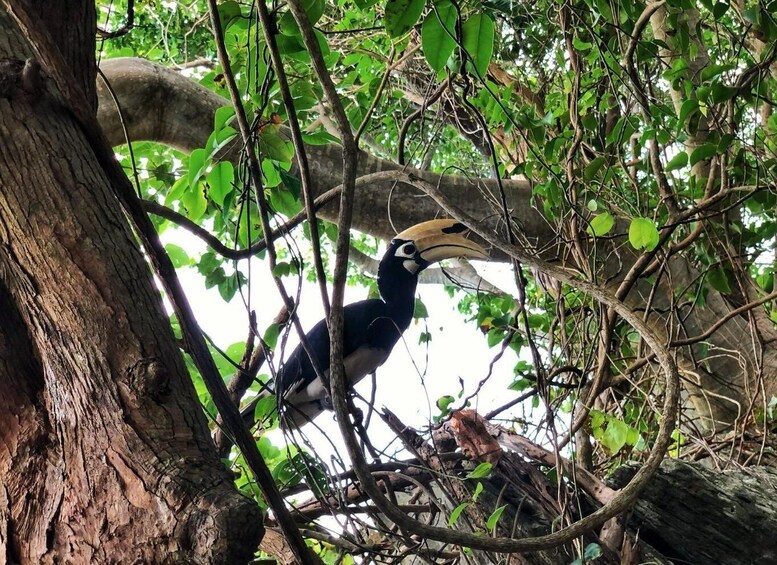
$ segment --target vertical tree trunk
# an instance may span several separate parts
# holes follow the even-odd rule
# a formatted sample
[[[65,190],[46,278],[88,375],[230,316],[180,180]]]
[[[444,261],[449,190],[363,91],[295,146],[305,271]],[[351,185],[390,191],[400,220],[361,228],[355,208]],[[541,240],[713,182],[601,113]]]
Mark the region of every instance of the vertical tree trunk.
[[[61,56],[74,64],[74,86],[87,89],[87,100],[94,100],[93,34],[94,16],[91,3],[71,1],[53,12],[58,25],[47,30],[44,15],[35,34],[20,32],[5,3],[0,2],[0,281],[0,560],[12,563],[178,562],[239,563],[249,560],[263,531],[257,505],[236,493],[229,474],[217,459],[206,425],[151,276],[105,176],[81,130],[47,76],[45,57],[39,82],[25,75],[25,60],[42,56],[26,40],[42,33],[61,45]]]

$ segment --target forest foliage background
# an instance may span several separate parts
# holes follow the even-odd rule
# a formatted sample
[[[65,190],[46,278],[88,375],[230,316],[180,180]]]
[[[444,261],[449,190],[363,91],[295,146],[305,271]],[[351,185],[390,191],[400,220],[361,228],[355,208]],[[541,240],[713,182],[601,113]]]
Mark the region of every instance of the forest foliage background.
[[[520,431],[557,455],[573,455],[576,465],[601,477],[628,461],[644,461],[657,442],[667,388],[655,352],[619,309],[588,290],[593,286],[637,313],[678,363],[683,389],[679,413],[671,422],[671,456],[712,459],[714,465],[770,461],[773,452],[768,439],[777,417],[777,364],[773,338],[777,316],[774,291],[777,130],[777,25],[775,3],[662,1],[646,4],[629,0],[437,2],[418,0],[301,1],[320,50],[320,61],[304,45],[305,32],[284,3],[268,4],[274,41],[269,46],[256,4],[228,0],[217,5],[230,71],[220,64],[206,2],[99,2],[100,58],[139,57],[167,66],[225,98],[208,140],[188,154],[148,141],[118,150],[143,199],[170,210],[153,217],[159,231],[197,224],[231,251],[195,253],[177,245],[166,246],[176,268],[194,267],[225,301],[239,300],[252,283],[244,253],[263,239],[258,204],[249,191],[247,159],[223,159],[226,151],[240,140],[227,82],[234,77],[260,159],[262,186],[276,227],[304,211],[299,156],[286,128],[297,121],[307,148],[342,142],[341,127],[315,66],[323,62],[359,147],[373,156],[419,171],[470,178],[469,204],[480,209],[479,226],[502,239],[492,247],[495,260],[512,263],[515,287],[495,293],[469,271],[450,292],[464,319],[480,328],[496,359],[512,349],[515,362],[505,404],[488,417]],[[319,219],[321,247],[311,246],[310,223],[276,242],[276,261],[256,253],[293,295],[303,280],[315,281],[333,270],[337,224]],[[281,490],[332,487],[329,471],[315,456],[315,447],[275,444],[263,436],[256,442]],[[362,554],[373,523],[336,511],[350,537],[337,546],[322,521],[310,531],[325,559],[342,558],[357,546]],[[375,289],[374,262],[382,247],[376,233],[353,232],[348,280]],[[241,341],[213,355],[225,380],[250,357]],[[268,352],[282,348],[291,328],[284,321],[253,330]],[[241,491],[266,503],[236,450],[228,457]],[[470,400],[453,388],[438,401],[437,424]],[[511,254],[510,245],[565,271],[562,281]],[[529,209],[509,207],[517,183],[530,187]],[[215,410],[194,366],[189,366],[203,405],[215,423]],[[469,501],[445,510],[448,525],[455,525]],[[252,417],[259,422],[273,409],[272,403],[260,403]],[[493,532],[501,513],[497,505],[484,523]],[[283,81],[271,61],[275,48],[283,63]],[[477,178],[505,179],[486,190]],[[563,508],[570,502],[559,488],[557,503]],[[542,467],[554,481],[554,465]],[[420,301],[415,316],[427,317]]]

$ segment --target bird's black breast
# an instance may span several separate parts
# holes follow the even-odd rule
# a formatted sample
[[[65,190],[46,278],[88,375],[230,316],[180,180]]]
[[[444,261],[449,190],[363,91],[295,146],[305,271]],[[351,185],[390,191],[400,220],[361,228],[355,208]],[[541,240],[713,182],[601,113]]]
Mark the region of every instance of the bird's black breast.
[[[404,313],[392,312],[386,303],[379,299],[370,299],[347,305],[344,309],[344,326],[343,357],[347,358],[361,348],[384,350],[387,356],[409,324],[409,317]],[[276,393],[288,397],[303,389],[317,377],[311,361],[300,344],[292,353],[278,374]],[[320,370],[324,372],[329,369],[330,357],[330,341],[326,323],[324,319],[313,327],[306,337]],[[350,380],[359,379],[365,375],[346,375]]]

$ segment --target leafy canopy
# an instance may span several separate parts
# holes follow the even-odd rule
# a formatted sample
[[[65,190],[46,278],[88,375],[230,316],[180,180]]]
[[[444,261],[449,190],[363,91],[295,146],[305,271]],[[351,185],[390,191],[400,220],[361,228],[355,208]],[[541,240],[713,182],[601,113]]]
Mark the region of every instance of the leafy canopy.
[[[629,254],[647,254],[645,279],[661,271],[650,260],[678,252],[700,275],[675,294],[689,308],[702,308],[710,291],[735,301],[745,284],[762,293],[773,292],[777,157],[777,117],[772,108],[777,95],[777,2],[746,3],[739,8],[727,2],[671,0],[659,6],[631,0],[517,3],[498,0],[471,2],[408,0],[303,1],[353,130],[363,127],[362,147],[375,155],[433,171],[478,176],[524,177],[532,182],[534,203],[564,243],[586,233],[597,252],[585,253],[570,243],[569,253],[587,278],[602,281],[614,256],[607,243],[617,240]],[[607,322],[600,308],[574,289],[540,285],[520,274],[523,288],[512,296],[459,295],[461,312],[482,328],[490,345],[515,350],[513,394],[530,393],[528,402],[556,414],[569,411],[598,368],[621,384],[605,408],[586,415],[600,465],[611,468],[622,457],[639,458],[650,443],[659,418],[650,365],[638,365],[644,347],[629,327],[611,327],[604,369],[597,362],[599,333]],[[208,144],[186,156],[150,143],[134,146],[143,197],[163,204],[201,225],[233,249],[244,250],[262,239],[255,202],[246,189],[245,166],[218,160],[220,150],[237,135],[230,107],[217,114]],[[278,219],[290,217],[302,210],[299,181],[293,172],[294,149],[280,131],[289,120],[253,4],[229,0],[218,4],[227,47],[248,114],[253,117],[265,192]],[[132,33],[100,44],[101,57],[140,56],[175,67],[226,98],[223,69],[218,65],[204,2],[139,4]],[[323,93],[296,23],[283,3],[272,3],[277,41],[289,79],[295,114],[309,144],[337,143],[336,132],[328,130]],[[229,302],[247,279],[241,267],[211,251],[192,258],[184,248],[168,247],[177,267],[193,267]],[[309,256],[281,243],[278,277],[313,276]],[[285,484],[305,479],[287,465],[302,453],[284,456],[263,439],[260,445]],[[100,26],[109,30],[123,25],[125,2],[100,3]],[[376,241],[356,235],[355,248],[374,255]],[[452,396],[440,400],[441,417],[454,405]],[[773,301],[762,307],[777,322]],[[322,223],[323,232],[332,238],[337,228]],[[226,354],[239,360],[240,344]],[[170,227],[170,221],[158,221],[160,231]],[[277,339],[277,328],[268,333],[271,344]],[[222,362],[225,376],[235,367]],[[354,277],[370,284],[355,268]]]

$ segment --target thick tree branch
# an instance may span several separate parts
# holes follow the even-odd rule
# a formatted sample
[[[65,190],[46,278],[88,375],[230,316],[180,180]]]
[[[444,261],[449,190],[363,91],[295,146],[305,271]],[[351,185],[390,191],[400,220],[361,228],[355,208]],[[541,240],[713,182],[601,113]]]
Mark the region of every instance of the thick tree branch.
[[[226,99],[174,71],[144,60],[123,58],[102,61],[101,69],[117,94],[119,108],[113,103],[104,84],[98,81],[99,112],[98,119],[111,143],[116,146],[126,142],[121,125],[119,109],[124,117],[130,141],[156,141],[187,152],[205,145],[213,129],[215,110],[229,103]],[[439,206],[410,185],[389,181],[382,181],[357,189],[352,226],[358,230],[387,240],[407,226],[436,217],[439,213]],[[479,194],[498,195],[497,182],[492,179],[470,179],[458,176],[433,174],[412,169],[405,169],[437,186],[471,215],[491,224],[493,211],[482,205]],[[531,188],[529,181],[504,179],[502,183],[506,191],[509,207],[520,223],[525,237],[543,247],[556,240],[552,228],[533,206]],[[314,194],[318,195],[342,183],[342,149],[336,144],[304,146],[310,166]],[[394,163],[359,152],[357,176],[361,177],[371,173],[403,169]],[[326,206],[319,214],[330,221],[337,221],[336,211]],[[240,148],[236,143],[223,157],[234,158]],[[392,218],[397,218],[395,227]]]

